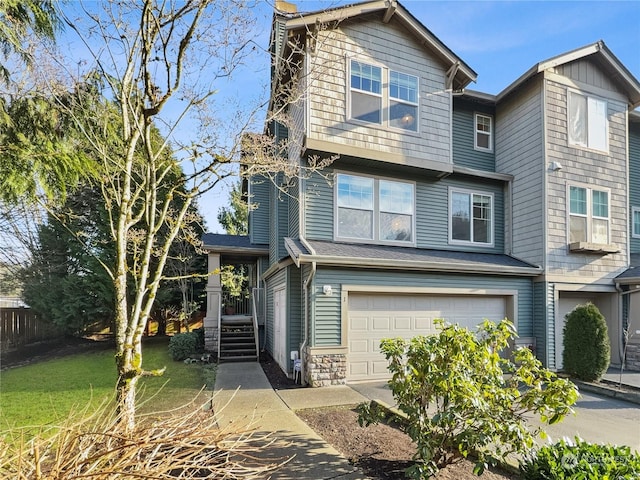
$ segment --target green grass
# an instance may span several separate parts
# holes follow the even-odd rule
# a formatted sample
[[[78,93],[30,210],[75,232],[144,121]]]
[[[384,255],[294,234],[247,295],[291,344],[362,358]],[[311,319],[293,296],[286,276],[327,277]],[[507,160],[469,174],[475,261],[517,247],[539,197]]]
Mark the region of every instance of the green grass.
[[[109,349],[75,355],[7,370],[0,374],[0,430],[13,427],[57,425],[72,412],[82,411],[88,404],[92,409],[113,398],[117,378],[113,351]],[[196,364],[189,365],[173,361],[168,354],[168,340],[144,343],[143,348],[143,367],[148,370],[167,367],[163,377],[146,377],[141,380],[138,391],[139,411],[146,412],[169,410],[180,406],[194,399],[207,382],[212,389],[214,377],[209,369]]]

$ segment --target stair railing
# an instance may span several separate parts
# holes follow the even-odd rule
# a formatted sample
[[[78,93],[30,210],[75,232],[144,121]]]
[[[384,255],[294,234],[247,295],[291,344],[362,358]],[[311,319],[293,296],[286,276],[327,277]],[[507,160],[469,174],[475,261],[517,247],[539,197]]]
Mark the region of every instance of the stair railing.
[[[260,299],[260,295],[262,291],[262,288],[252,288],[252,315],[254,330],[254,334],[256,353],[256,358],[258,362],[259,360],[260,353],[259,346],[259,339],[258,316],[258,304]]]
[[[221,328],[222,306],[222,297],[219,293],[218,297],[217,320],[217,358],[220,359],[221,347],[221,333],[222,335]]]

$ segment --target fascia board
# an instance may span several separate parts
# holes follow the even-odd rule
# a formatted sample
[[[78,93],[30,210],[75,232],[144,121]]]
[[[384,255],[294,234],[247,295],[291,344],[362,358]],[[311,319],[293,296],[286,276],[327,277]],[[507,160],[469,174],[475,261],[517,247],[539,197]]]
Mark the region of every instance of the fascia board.
[[[428,262],[424,261],[418,261],[379,259],[366,259],[359,257],[343,257],[300,254],[298,260],[299,264],[316,262],[319,265],[332,266],[355,267],[371,269],[376,269],[383,268],[395,270],[403,270],[434,271],[452,273],[477,273],[495,275],[503,275],[507,274],[511,275],[534,276],[540,275],[543,270],[539,267],[518,267],[494,266],[489,270],[481,269],[475,266],[465,264]]]

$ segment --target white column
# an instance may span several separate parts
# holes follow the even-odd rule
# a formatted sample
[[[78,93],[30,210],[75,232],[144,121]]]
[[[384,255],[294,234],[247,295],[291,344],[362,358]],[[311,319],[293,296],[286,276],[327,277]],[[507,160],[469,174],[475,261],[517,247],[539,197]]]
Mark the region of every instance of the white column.
[[[217,353],[218,332],[218,328],[221,311],[221,301],[222,291],[220,277],[220,253],[208,252],[208,272],[209,274],[206,288],[207,296],[207,309],[204,321],[205,347],[207,351]]]

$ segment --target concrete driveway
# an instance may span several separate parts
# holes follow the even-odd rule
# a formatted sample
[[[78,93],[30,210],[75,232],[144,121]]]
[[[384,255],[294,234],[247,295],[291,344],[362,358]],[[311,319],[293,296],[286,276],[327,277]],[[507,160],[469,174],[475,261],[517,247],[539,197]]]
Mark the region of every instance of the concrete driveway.
[[[585,392],[581,392],[581,396],[575,406],[575,415],[567,417],[560,423],[545,428],[551,440],[555,441],[563,437],[572,438],[577,435],[586,440],[593,443],[608,443],[618,445],[627,445],[640,453],[640,406],[638,405]],[[385,381],[349,384],[349,386],[369,399],[378,399],[390,405],[396,405],[392,394]]]

